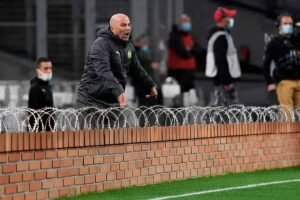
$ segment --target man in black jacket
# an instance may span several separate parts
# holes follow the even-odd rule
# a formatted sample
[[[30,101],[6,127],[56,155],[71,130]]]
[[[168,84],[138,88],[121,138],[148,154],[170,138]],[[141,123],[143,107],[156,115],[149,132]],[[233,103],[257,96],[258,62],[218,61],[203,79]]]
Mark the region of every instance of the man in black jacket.
[[[29,92],[28,107],[35,110],[43,109],[44,113],[38,112],[40,111],[35,111],[36,115],[32,114],[29,119],[30,127],[31,130],[36,131],[36,130],[40,131],[44,130],[49,131],[54,127],[54,120],[51,109],[44,109],[48,107],[53,107],[53,96],[52,87],[49,82],[52,78],[52,62],[47,58],[38,58],[36,66],[36,77],[31,80],[31,86]]]
[[[97,33],[98,37],[93,43],[88,53],[84,70],[78,89],[77,96],[77,107],[93,106],[99,108],[105,108],[117,106],[123,107],[126,106],[125,86],[126,84],[127,73],[131,73],[144,87],[146,92],[148,93],[147,97],[157,97],[157,92],[156,87],[154,82],[142,67],[138,59],[133,45],[130,40],[131,26],[130,19],[125,15],[120,13],[112,16],[109,23],[109,27],[101,30]]]
[[[264,72],[267,83],[267,88],[268,92],[272,92],[276,90],[277,96],[279,102],[281,106],[286,106],[290,109],[295,106],[300,106],[300,36],[294,33],[294,21],[292,16],[288,13],[282,13],[277,20],[278,31],[278,35],[272,38],[268,44],[265,50],[264,61]],[[271,72],[271,63],[273,60],[275,63],[275,69]]]

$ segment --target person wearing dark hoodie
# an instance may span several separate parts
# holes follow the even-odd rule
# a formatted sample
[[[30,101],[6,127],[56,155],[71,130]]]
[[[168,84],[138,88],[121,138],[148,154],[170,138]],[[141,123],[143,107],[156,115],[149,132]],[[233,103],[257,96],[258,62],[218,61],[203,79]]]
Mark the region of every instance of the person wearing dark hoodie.
[[[134,47],[131,41],[131,23],[129,18],[125,14],[119,13],[111,17],[108,28],[102,29],[97,33],[97,38],[93,43],[88,53],[83,73],[79,85],[77,93],[77,107],[90,107],[90,106],[99,108],[120,107],[124,107],[127,105],[125,93],[127,74],[131,73],[133,77],[137,79],[141,85],[143,85],[147,94],[146,97],[157,97],[157,92],[156,85],[140,64]]]
[[[35,111],[30,113],[29,121],[30,129],[33,131],[43,131],[41,130],[51,131],[54,126],[54,119],[52,115],[51,107],[55,106],[53,105],[53,95],[52,86],[48,83],[52,78],[52,63],[50,59],[42,57],[37,60],[36,69],[36,77],[31,80],[31,86],[29,92],[28,103],[28,107],[37,111]],[[41,109],[45,112],[42,113],[37,110]]]
[[[216,24],[209,32],[209,38],[207,51],[206,64],[206,68],[205,73],[207,77],[212,78],[215,86],[214,91],[214,95],[210,105],[215,106],[225,106],[238,103],[238,97],[234,87],[234,83],[241,75],[241,71],[237,55],[235,46],[230,32],[234,25],[234,18],[236,14],[236,10],[230,10],[224,7],[220,7],[215,10],[214,17]]]

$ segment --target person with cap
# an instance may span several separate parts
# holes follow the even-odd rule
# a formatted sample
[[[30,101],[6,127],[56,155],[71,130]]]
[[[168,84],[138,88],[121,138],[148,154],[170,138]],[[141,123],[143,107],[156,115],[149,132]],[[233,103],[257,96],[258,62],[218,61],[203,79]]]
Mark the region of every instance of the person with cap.
[[[278,16],[276,24],[278,29],[278,34],[272,38],[266,47],[264,55],[264,63],[263,61],[264,73],[267,84],[267,90],[269,93],[276,92],[279,103],[281,106],[285,106],[289,110],[296,106],[300,106],[300,36],[295,33],[294,26],[294,21],[293,16],[289,13],[284,12]],[[275,64],[275,68],[271,71],[271,64],[273,60]],[[292,116],[288,114],[290,118]]]
[[[210,29],[208,44],[206,62],[206,68],[205,72],[206,76],[212,78],[214,82],[214,95],[213,99],[210,103],[211,105],[216,106],[220,105],[224,106],[238,103],[238,97],[234,85],[235,80],[241,76],[241,71],[240,66],[237,55],[236,49],[234,44],[233,39],[230,33],[234,25],[234,18],[238,12],[235,10],[231,10],[224,7],[220,7],[215,10],[214,15],[214,19],[217,25]]]
[[[144,88],[147,97],[156,97],[157,93],[156,84],[142,67],[137,56],[136,51],[131,41],[131,23],[129,17],[119,12],[111,17],[108,27],[100,30],[97,34],[97,38],[93,43],[88,53],[85,66],[77,92],[77,107],[94,107],[98,108],[121,107],[125,107],[127,104],[125,93],[127,74],[132,74]]]
[[[191,33],[192,25],[191,18],[187,15],[183,13],[180,17],[178,25],[173,25],[173,28],[169,36],[168,45],[168,57],[167,61],[168,69],[168,75],[175,78],[181,87],[181,93],[189,92],[189,90],[195,88],[194,83],[194,73],[196,69],[197,65],[196,60],[196,56],[200,54],[201,49],[200,47]],[[183,100],[180,101],[183,102]]]

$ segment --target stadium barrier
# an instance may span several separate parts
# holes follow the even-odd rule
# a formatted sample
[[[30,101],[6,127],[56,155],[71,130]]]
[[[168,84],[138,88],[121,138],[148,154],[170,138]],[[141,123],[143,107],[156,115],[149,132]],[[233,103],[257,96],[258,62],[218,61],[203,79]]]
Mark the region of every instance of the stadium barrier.
[[[136,126],[112,128],[107,126],[102,129],[88,129],[78,130],[71,128],[65,130],[57,129],[48,132],[44,131],[38,132],[7,132],[0,134],[0,199],[53,199],[61,196],[78,194],[86,192],[107,190],[138,185],[153,184],[162,182],[196,177],[240,172],[300,165],[300,123],[296,121],[282,121],[267,117],[265,122],[258,121],[239,123],[217,123],[221,118],[217,118],[216,123],[183,124],[182,115],[179,124],[163,125]],[[281,112],[276,111],[276,116]],[[276,119],[283,119],[282,116]]]

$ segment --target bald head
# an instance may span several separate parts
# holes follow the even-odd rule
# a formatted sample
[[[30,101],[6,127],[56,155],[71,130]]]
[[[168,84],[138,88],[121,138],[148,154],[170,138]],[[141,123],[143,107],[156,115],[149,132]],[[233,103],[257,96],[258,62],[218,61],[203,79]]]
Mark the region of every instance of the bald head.
[[[120,13],[119,13],[112,16],[109,23],[111,31],[112,31],[114,35],[118,37],[120,39],[124,41],[128,41],[130,37],[131,29],[131,25],[129,17],[127,15]]]

